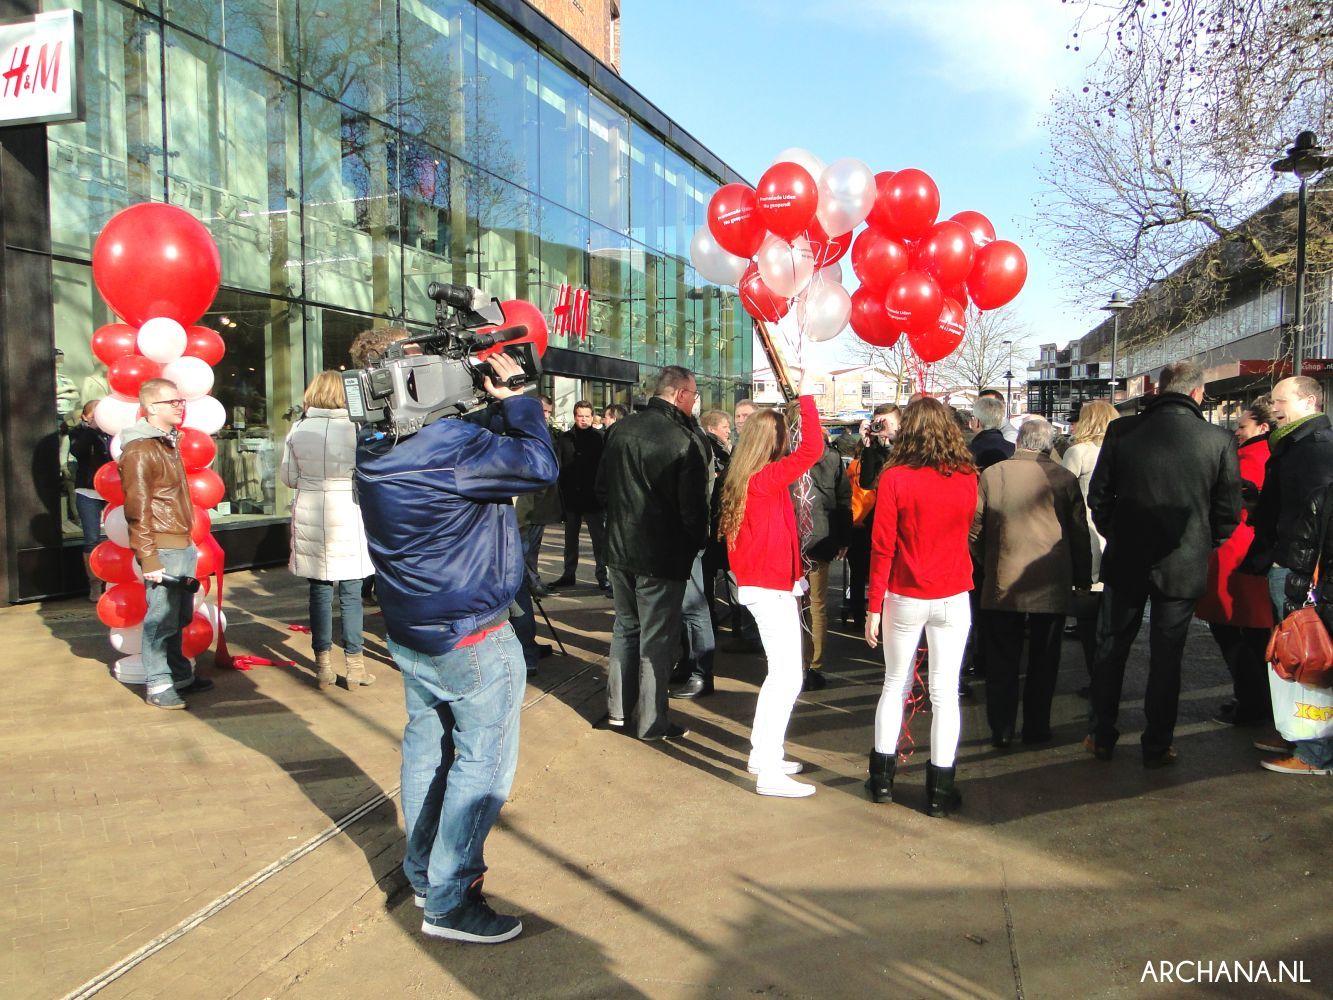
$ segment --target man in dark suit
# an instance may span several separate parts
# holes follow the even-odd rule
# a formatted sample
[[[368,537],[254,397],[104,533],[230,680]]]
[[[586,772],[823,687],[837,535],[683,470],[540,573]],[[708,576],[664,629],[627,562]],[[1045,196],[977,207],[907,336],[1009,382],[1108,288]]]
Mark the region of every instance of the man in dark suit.
[[[562,575],[549,586],[553,588],[574,586],[579,557],[579,540],[581,524],[587,525],[593,548],[596,581],[599,589],[608,594],[610,589],[604,558],[606,528],[604,510],[595,495],[595,486],[604,446],[603,432],[593,427],[594,408],[587,400],[580,400],[573,406],[574,425],[555,442],[560,466],[559,488],[565,514],[564,566]]]
[[[1014,455],[1015,444],[1006,439],[1002,429],[1006,421],[1003,401],[989,396],[980,396],[973,405],[972,424],[976,434],[968,444],[979,472]]]
[[[1235,440],[1229,431],[1209,424],[1201,412],[1204,378],[1200,365],[1180,361],[1163,369],[1159,394],[1142,413],[1110,423],[1089,488],[1088,501],[1097,530],[1107,539],[1100,572],[1105,588],[1098,625],[1098,642],[1091,687],[1091,732],[1083,746],[1100,759],[1109,760],[1119,735],[1116,725],[1126,660],[1139,629],[1147,602],[1151,599],[1149,672],[1144,708],[1147,724],[1142,739],[1143,762],[1149,768],[1169,764],[1177,758],[1172,745],[1178,705],[1182,656],[1195,604],[1206,590],[1210,554],[1238,527],[1240,512],[1240,478]]]

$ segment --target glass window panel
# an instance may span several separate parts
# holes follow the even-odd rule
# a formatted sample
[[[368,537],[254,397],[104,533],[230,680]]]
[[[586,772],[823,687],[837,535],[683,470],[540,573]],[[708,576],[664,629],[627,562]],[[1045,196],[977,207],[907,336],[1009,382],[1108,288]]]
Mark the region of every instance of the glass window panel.
[[[477,71],[475,93],[475,128],[470,145],[471,158],[482,168],[534,192],[538,190],[538,55],[536,49],[480,10],[477,15]]]
[[[543,197],[582,215],[588,214],[588,91],[586,85],[558,66],[550,58],[542,57],[539,72],[539,116],[540,192]]]
[[[655,249],[663,249],[665,245],[664,223],[666,218],[664,177],[665,171],[665,143],[636,121],[631,128],[631,182],[630,233],[634,239]]]
[[[535,301],[540,305],[540,261],[536,197],[527,191],[486,173],[474,171],[470,183],[470,196],[478,231],[475,253],[476,285],[501,300],[520,299]]]
[[[390,185],[390,175],[396,176],[398,151],[387,130],[379,122],[306,92],[302,97],[302,163],[306,261],[305,282],[306,298],[363,312],[384,315],[402,310],[400,223],[396,192]]]
[[[169,200],[199,218],[214,237],[222,258],[223,284],[285,295],[300,295],[298,218],[290,201],[298,186],[297,97],[293,86],[279,77],[207,43],[171,29],[168,34],[167,67],[170,99],[167,105]]]
[[[401,173],[397,185],[403,247],[405,315],[423,322],[433,322],[435,306],[425,293],[432,281],[466,284],[476,284],[476,219],[470,211],[469,178],[472,171],[462,162],[424,144],[404,139],[398,166]]]
[[[280,72],[293,55],[288,51],[296,41],[287,34],[294,13],[283,8],[296,6],[296,0],[167,0],[165,16],[167,20],[253,61]]]
[[[589,238],[589,222],[584,218],[541,199],[539,204],[541,247],[541,288],[531,300],[549,315],[559,286],[566,283],[573,287],[587,287],[586,261]],[[552,336],[558,346],[576,348],[582,343],[577,336]]]
[[[629,227],[629,190],[630,162],[628,117],[595,94],[589,96],[589,214],[593,221],[617,232],[626,233]]]
[[[400,29],[402,38],[401,99],[399,107],[399,128],[437,148],[471,159],[472,127],[472,86],[476,73],[476,8],[466,0],[401,0]]]
[[[301,0],[298,66],[299,80],[329,97],[359,111],[388,120],[396,119],[398,70],[397,5],[395,0]]]
[[[668,147],[666,151],[664,181],[665,198],[664,249],[669,255],[688,260],[690,240],[693,232],[695,184],[693,164],[674,149]]]
[[[597,353],[619,358],[630,357],[631,297],[631,243],[624,235],[594,224],[591,228],[589,250],[589,288],[591,296],[588,349]]]
[[[117,4],[74,2],[66,5],[83,11],[86,121],[47,125],[52,249],[56,252],[89,258],[94,238],[117,211],[137,202],[163,199],[162,73],[160,36],[156,23]]]

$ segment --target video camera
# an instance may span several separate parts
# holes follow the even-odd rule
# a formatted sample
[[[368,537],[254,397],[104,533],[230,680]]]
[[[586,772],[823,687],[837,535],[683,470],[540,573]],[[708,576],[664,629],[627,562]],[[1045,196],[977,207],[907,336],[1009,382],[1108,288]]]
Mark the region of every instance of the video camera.
[[[426,293],[436,304],[436,327],[431,333],[394,342],[372,366],[342,373],[350,419],[398,438],[413,434],[441,417],[460,416],[485,403],[484,378],[496,375],[485,356],[502,351],[520,365],[521,372],[506,381],[507,388],[516,389],[536,383],[541,373],[540,360],[530,341],[522,342],[531,333],[526,325],[504,326],[505,318],[500,301],[473,287],[431,282]],[[473,332],[490,327],[485,333]]]

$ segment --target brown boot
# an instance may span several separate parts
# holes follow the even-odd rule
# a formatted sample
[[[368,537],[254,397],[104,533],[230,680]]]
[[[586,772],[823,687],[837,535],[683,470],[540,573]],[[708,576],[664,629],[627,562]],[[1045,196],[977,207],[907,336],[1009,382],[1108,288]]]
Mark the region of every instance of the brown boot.
[[[86,574],[89,584],[89,588],[88,597],[89,601],[95,603],[99,601],[104,589],[104,585],[102,581],[96,577],[91,568],[91,557],[90,553],[84,553],[83,558]]]
[[[334,686],[336,682],[336,675],[332,663],[332,655],[331,650],[327,650],[315,653],[317,669],[317,686],[322,690]]]
[[[345,654],[346,681],[348,690],[352,690],[356,686],[366,686],[375,682],[375,676],[366,671],[362,653],[355,654]]]

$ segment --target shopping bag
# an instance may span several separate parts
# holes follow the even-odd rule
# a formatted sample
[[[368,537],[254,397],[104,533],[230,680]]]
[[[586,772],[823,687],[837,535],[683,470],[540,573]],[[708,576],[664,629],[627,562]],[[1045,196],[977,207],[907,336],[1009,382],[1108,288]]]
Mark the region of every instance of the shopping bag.
[[[1282,737],[1290,741],[1333,738],[1333,689],[1312,686],[1281,678],[1270,666],[1269,673],[1270,690],[1275,724]]]

